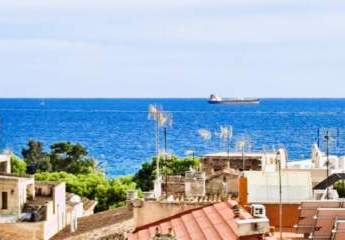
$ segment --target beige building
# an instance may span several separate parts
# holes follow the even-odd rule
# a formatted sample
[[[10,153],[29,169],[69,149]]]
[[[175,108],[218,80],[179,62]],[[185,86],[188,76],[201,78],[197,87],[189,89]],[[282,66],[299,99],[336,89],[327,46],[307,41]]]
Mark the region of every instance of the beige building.
[[[69,203],[68,196],[65,191],[66,187],[64,182],[35,182],[33,176],[29,175],[19,175],[7,173],[8,165],[3,164],[2,169],[6,172],[0,172],[0,233],[1,239],[10,239],[41,240],[49,239],[71,222],[71,213],[74,212],[77,217],[93,214],[93,210],[97,202],[83,199],[80,203]],[[4,163],[9,163],[9,161],[1,161]],[[84,208],[83,203],[87,203],[85,205],[86,209]]]
[[[48,239],[65,227],[67,223],[66,213],[65,188],[65,183],[41,182],[35,182],[32,176],[18,176],[7,174],[2,174],[0,177],[1,206],[0,213],[0,235],[9,236],[13,233],[17,234],[22,233],[22,239]]]
[[[168,176],[163,176],[161,184],[162,184],[162,194],[169,196],[184,196],[189,198],[194,197],[201,197],[206,195],[206,176],[204,172],[197,171],[197,170],[192,169],[189,171],[185,172],[185,176],[180,175]]]
[[[0,154],[0,172],[5,173],[10,173],[11,171],[11,153],[9,152],[5,152],[7,153]]]
[[[238,170],[271,171],[276,171],[278,166],[276,163],[277,152],[230,152],[231,153],[223,152],[218,153],[213,153],[205,155],[201,158],[201,170],[206,172],[206,176],[211,176],[216,172],[225,169],[230,168]],[[280,159],[282,167],[286,167],[287,157],[287,152],[283,149],[279,149]]]
[[[34,199],[35,197],[34,181],[33,177],[29,176],[23,176],[19,177],[15,175],[12,175],[8,173],[4,173],[0,175],[0,223],[8,221],[15,221],[21,217],[22,210],[27,202]]]
[[[168,203],[152,202],[145,202],[141,205],[134,208],[135,230],[127,236],[129,240],[175,239],[218,240],[224,239],[233,240],[247,240],[251,239],[262,240],[274,240],[275,238],[269,237],[265,237],[269,232],[269,221],[266,216],[258,217],[254,217],[248,212],[234,201],[228,201],[219,202],[189,202],[172,202]]]
[[[238,183],[239,171],[232,169],[225,169],[220,171],[219,171],[210,176],[206,176],[204,172],[187,172],[185,176],[178,175],[174,176],[167,176],[163,177],[162,186],[163,195],[178,197],[184,197],[188,198],[208,196],[219,195],[236,195],[238,192]]]
[[[208,194],[219,195],[236,195],[238,192],[238,183],[239,171],[232,169],[228,168],[216,172],[210,176],[207,177],[206,182],[206,191]]]

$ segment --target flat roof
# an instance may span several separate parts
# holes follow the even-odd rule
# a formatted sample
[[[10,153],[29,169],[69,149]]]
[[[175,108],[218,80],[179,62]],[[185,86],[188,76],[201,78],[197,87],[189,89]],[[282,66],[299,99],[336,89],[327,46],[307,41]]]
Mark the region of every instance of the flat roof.
[[[202,157],[229,157],[227,156],[234,157],[242,157],[242,152],[229,152],[231,153],[223,152],[219,152],[215,153],[211,153],[203,155]],[[261,157],[265,155],[275,155],[275,153],[273,152],[244,152],[244,156],[247,157]]]
[[[133,219],[133,212],[126,207],[121,207],[123,208],[118,208],[101,212],[88,216],[82,217],[78,219],[78,228],[76,232],[72,233],[70,231],[70,226],[67,226],[53,237],[52,236],[52,240],[62,240],[71,237],[76,236],[87,233],[91,233],[94,229],[99,229],[116,224],[120,224],[123,222]],[[133,222],[133,228],[134,226],[134,220]]]
[[[52,186],[56,186],[65,182],[61,181],[62,182],[54,181],[36,181],[36,183],[35,181],[36,185],[43,185]]]
[[[0,173],[0,178],[3,179],[34,179],[34,176],[33,175],[23,174],[7,173]]]
[[[5,162],[9,161],[10,157],[10,155],[6,154],[0,154],[0,162]]]

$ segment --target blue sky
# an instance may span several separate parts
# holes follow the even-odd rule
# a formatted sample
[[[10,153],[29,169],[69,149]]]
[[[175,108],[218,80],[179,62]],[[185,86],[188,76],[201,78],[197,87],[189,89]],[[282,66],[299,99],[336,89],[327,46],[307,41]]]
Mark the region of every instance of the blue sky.
[[[211,92],[224,96],[293,97],[345,97],[345,1],[341,0],[190,0],[128,0],[124,1],[48,0],[1,0],[0,8],[0,97],[207,97]]]

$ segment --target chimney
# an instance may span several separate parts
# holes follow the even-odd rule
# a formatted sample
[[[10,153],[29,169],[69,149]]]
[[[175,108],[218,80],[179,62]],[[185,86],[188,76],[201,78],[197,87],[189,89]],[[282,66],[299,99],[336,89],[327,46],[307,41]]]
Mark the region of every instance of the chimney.
[[[133,190],[128,190],[130,191],[127,191],[126,201],[127,207],[130,211],[131,210],[133,209],[133,203],[134,201],[137,197],[137,191]]]
[[[78,225],[78,211],[77,206],[81,201],[81,200],[80,196],[76,195],[77,194],[72,194],[72,197],[70,198],[70,202],[72,206],[71,216],[70,231],[72,233],[76,231],[77,231]]]
[[[228,158],[226,161],[226,169],[230,169],[230,160]]]
[[[244,207],[248,205],[248,181],[246,177],[244,176],[240,176],[238,180],[239,182],[239,194],[238,199],[239,197],[239,204]]]
[[[215,171],[213,167],[211,167],[210,172],[211,177],[213,174],[214,176]]]
[[[234,218],[239,218],[240,216],[240,210],[238,205],[234,205],[232,208],[233,214],[234,214]]]

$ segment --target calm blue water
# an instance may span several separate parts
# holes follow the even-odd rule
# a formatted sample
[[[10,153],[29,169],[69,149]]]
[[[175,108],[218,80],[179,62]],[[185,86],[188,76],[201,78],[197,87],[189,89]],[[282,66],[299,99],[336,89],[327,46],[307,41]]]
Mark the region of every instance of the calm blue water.
[[[0,115],[1,119],[0,140],[2,148],[9,148],[19,154],[30,138],[40,140],[47,144],[65,140],[83,143],[89,150],[90,154],[99,160],[109,176],[125,175],[133,173],[137,170],[141,163],[149,159],[153,155],[155,150],[153,121],[148,120],[147,111],[148,105],[154,103],[173,113],[173,125],[168,131],[168,150],[181,156],[191,149],[198,155],[211,151],[218,151],[225,148],[216,135],[209,141],[204,141],[198,135],[198,129],[203,128],[216,132],[221,125],[233,125],[234,131],[233,143],[239,138],[245,136],[251,138],[251,146],[252,150],[269,149],[282,144],[288,149],[290,160],[309,157],[311,145],[317,138],[317,128],[322,127],[339,128],[338,140],[333,142],[332,153],[345,153],[344,143],[345,135],[345,99],[334,100],[320,99],[309,100],[303,99],[263,99],[260,105],[210,105],[203,99],[73,99],[46,99],[44,106],[41,99],[0,99]]]

